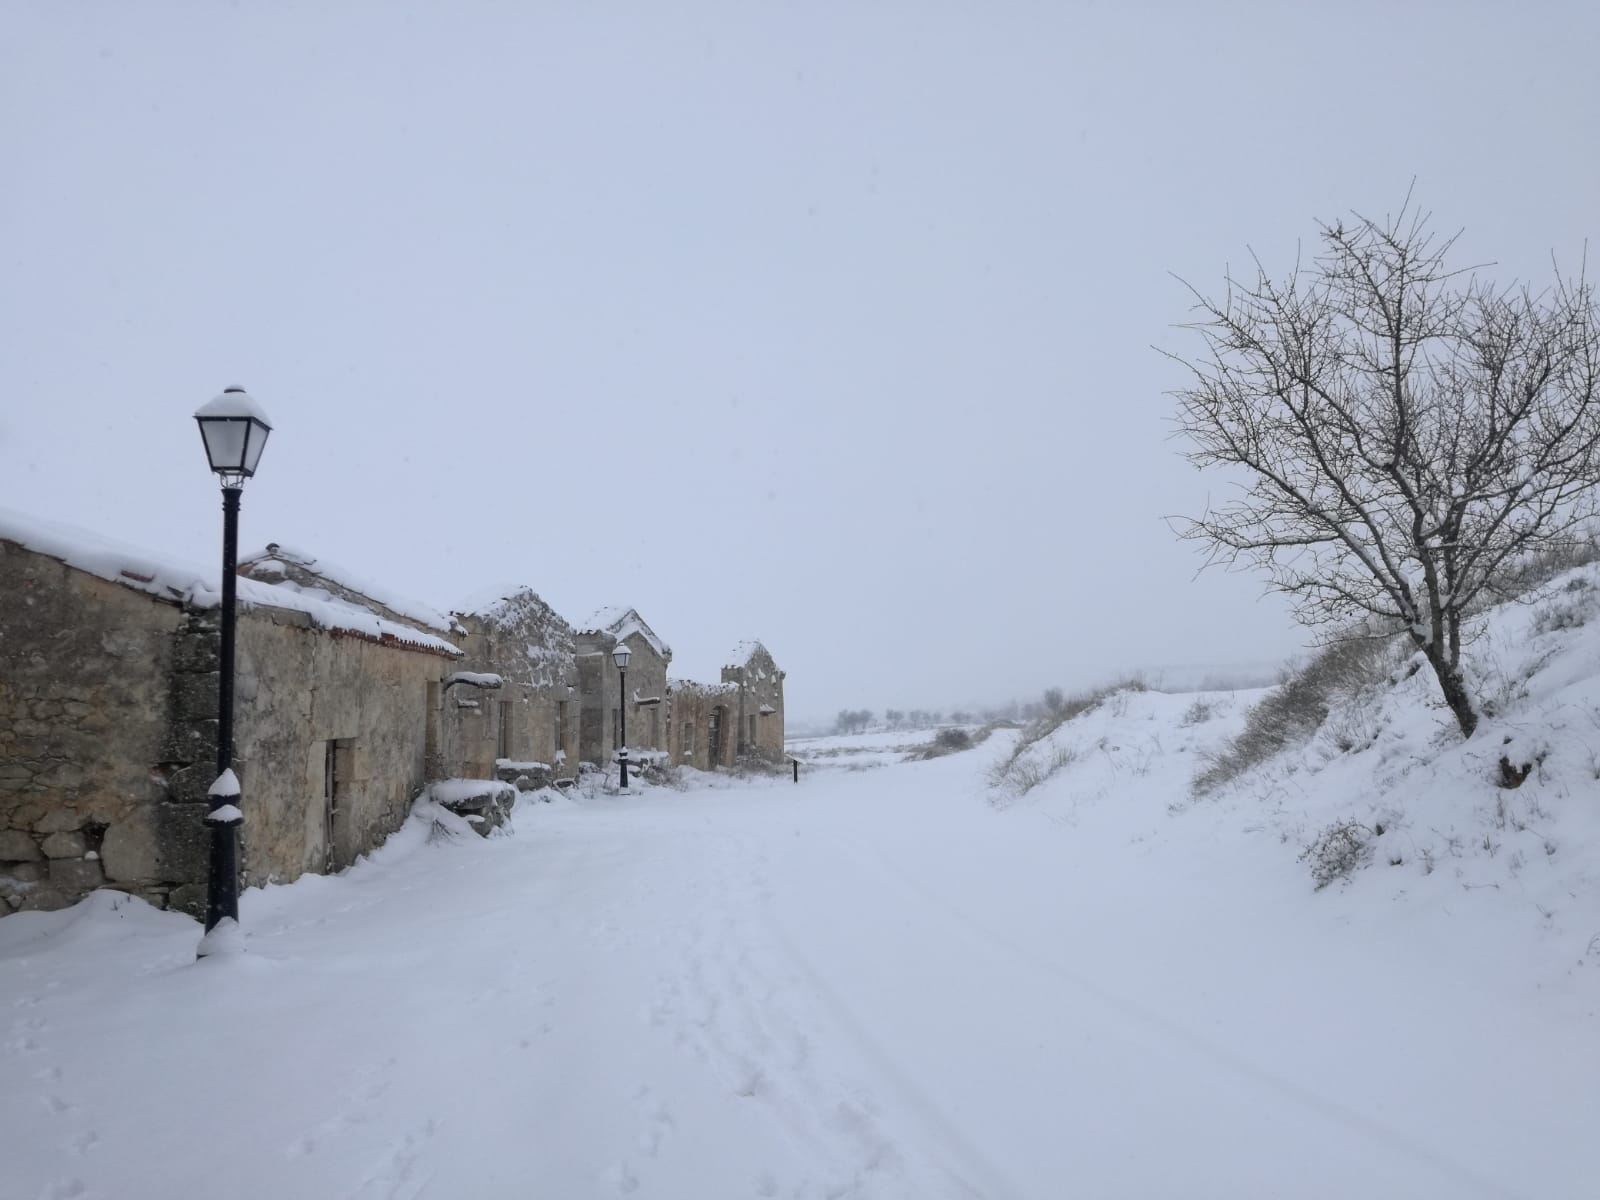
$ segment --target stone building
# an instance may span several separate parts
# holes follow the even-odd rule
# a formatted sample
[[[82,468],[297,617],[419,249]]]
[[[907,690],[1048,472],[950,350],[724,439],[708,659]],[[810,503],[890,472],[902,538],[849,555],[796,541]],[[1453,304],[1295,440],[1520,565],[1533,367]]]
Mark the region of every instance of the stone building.
[[[457,726],[463,777],[484,779],[525,777],[536,787],[576,774],[579,759],[575,643],[572,627],[531,589],[524,587],[493,594],[454,615],[463,628],[461,671],[496,676],[502,683],[498,689],[457,688],[445,703],[445,719]]]
[[[575,651],[580,711],[578,752],[582,761],[603,768],[609,764],[620,746],[619,729],[625,703],[627,740],[631,755],[637,762],[666,749],[664,707],[671,650],[633,608],[602,609],[575,633]],[[627,697],[621,695],[619,674],[611,655],[619,640],[627,643],[632,654],[627,673]]]
[[[776,762],[783,758],[785,751],[785,727],[783,685],[785,673],[778,668],[771,654],[760,641],[747,641],[736,647],[721,671],[722,682],[737,686],[736,722],[738,755]]]
[[[17,514],[0,511],[0,893],[5,910],[62,907],[101,885],[129,891],[155,903],[196,911],[203,905],[208,841],[203,821],[215,769],[219,637],[216,577]],[[253,884],[341,868],[400,826],[425,779],[428,752],[447,759],[454,753],[436,719],[443,679],[455,668],[461,652],[437,630],[419,629],[300,583],[289,588],[241,578],[238,599],[235,757],[249,815],[241,833],[245,882]]]
[[[737,683],[707,684],[684,680],[670,680],[668,688],[667,704],[668,736],[671,763],[704,770],[735,766],[736,761],[735,729],[737,721],[739,690]]]
[[[247,886],[344,868],[399,827],[426,786],[492,780],[560,783],[586,761],[604,769],[612,763],[624,714],[631,758],[643,762],[658,756],[704,769],[733,766],[740,757],[783,755],[783,674],[759,642],[740,647],[716,684],[667,682],[672,651],[632,607],[602,611],[576,630],[529,588],[508,589],[450,615],[391,593],[316,556],[275,543],[239,563],[234,763],[243,791],[242,865]],[[215,775],[220,599],[215,573],[169,562],[79,531],[0,509],[0,913],[62,907],[97,887],[119,888],[161,905],[197,912],[203,907],[208,860],[207,793]],[[625,695],[611,653],[620,641],[632,651]]]

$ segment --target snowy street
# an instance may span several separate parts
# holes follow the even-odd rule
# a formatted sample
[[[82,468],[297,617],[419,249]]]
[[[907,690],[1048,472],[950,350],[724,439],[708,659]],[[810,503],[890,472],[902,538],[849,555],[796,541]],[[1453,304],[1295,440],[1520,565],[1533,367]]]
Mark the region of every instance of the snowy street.
[[[1249,838],[1220,813],[1170,817],[1163,807],[998,812],[983,802],[976,776],[992,747],[927,763],[810,771],[801,781],[522,806],[513,837],[429,841],[421,819],[347,875],[246,893],[247,955],[193,963],[194,923],[103,892],[67,913],[21,914],[0,926],[7,1197],[538,1197],[1575,1196],[1583,1194],[1580,1151],[1600,1114],[1592,1076],[1600,1039],[1577,986],[1538,977],[1537,958],[1431,907],[1354,913],[1311,889],[1275,838]]]

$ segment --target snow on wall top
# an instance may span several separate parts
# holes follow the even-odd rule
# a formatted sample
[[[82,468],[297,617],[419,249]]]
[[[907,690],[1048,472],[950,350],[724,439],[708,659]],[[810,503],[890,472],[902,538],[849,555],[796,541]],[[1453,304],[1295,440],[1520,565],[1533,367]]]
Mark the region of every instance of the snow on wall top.
[[[738,685],[734,683],[705,683],[684,679],[674,678],[668,680],[668,693],[685,692],[695,692],[711,695],[731,694],[738,691]]]
[[[604,633],[622,641],[636,633],[640,635],[656,654],[663,659],[671,658],[671,650],[632,607],[607,607],[598,611],[577,631],[581,633]]]
[[[0,540],[9,541],[94,576],[144,592],[165,601],[200,608],[217,607],[221,602],[219,573],[161,557],[95,533],[0,507]],[[460,656],[459,648],[431,633],[388,620],[348,602],[305,593],[289,584],[270,584],[240,576],[237,582],[237,602],[245,608],[273,608],[304,613],[319,627],[381,641],[392,641],[453,656]]]
[[[241,557],[239,564],[241,574],[256,578],[282,577],[286,572],[284,564],[290,564],[346,590],[371,600],[401,617],[442,633],[461,633],[465,630],[453,618],[428,605],[393,593],[383,586],[372,582],[327,560],[278,543],[269,543],[264,549]]]
[[[204,592],[212,593],[212,604],[219,602],[216,573],[153,555],[143,550],[94,533],[0,507],[0,538],[60,561],[81,571],[174,602],[185,602]]]
[[[470,609],[456,610],[486,636],[488,660],[495,670],[504,672],[512,682],[533,687],[548,687],[566,684],[573,672],[573,632],[571,626],[533,590],[525,586],[482,593]]]
[[[733,650],[724,665],[735,667],[744,667],[759,652],[769,659],[773,659],[770,653],[759,639],[748,639],[738,643]]]
[[[491,621],[503,615],[510,609],[526,604],[528,599],[543,605],[543,601],[531,587],[521,584],[504,584],[483,589],[474,593],[460,604],[453,606],[452,612],[456,614],[481,617]]]

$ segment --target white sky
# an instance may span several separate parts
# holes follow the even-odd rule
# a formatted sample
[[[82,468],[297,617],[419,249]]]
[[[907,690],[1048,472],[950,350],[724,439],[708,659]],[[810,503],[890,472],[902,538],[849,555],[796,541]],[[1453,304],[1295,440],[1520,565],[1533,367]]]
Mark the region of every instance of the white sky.
[[[1127,667],[1273,661],[1305,640],[1252,577],[1205,574],[1160,521],[1221,489],[1183,463],[1166,425],[1176,373],[1150,346],[1184,347],[1185,299],[1170,270],[1210,290],[1249,244],[1280,270],[1320,217],[1395,208],[1411,181],[1442,227],[1465,226],[1462,255],[1522,276],[1577,259],[1600,214],[1600,5],[892,3],[80,3],[11,1],[0,8],[0,501],[196,561],[219,553],[220,509],[190,413],[228,383],[244,383],[277,425],[242,511],[245,548],[281,539],[443,606],[499,581],[530,583],[573,620],[602,604],[634,604],[675,648],[674,673],[710,677],[735,641],[761,636],[785,668],[795,718],[852,706],[940,707],[1092,680]]]

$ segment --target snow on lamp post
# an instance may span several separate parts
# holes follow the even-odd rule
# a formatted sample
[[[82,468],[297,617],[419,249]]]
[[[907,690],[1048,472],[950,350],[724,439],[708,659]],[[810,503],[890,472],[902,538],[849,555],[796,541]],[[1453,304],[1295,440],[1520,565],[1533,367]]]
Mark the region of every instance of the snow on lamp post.
[[[240,788],[233,766],[233,723],[238,514],[243,482],[254,475],[271,428],[264,411],[241,387],[228,388],[195,412],[211,470],[221,478],[224,519],[217,745],[217,778],[209,790],[210,855],[205,930],[199,953],[201,957],[232,939],[238,927]]]
[[[628,753],[626,737],[626,669],[631,656],[631,651],[625,642],[619,640],[615,645],[612,656],[619,671],[619,751],[620,789],[625,792],[629,786],[628,771]]]

